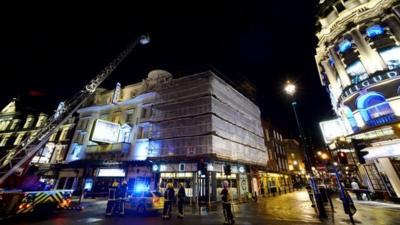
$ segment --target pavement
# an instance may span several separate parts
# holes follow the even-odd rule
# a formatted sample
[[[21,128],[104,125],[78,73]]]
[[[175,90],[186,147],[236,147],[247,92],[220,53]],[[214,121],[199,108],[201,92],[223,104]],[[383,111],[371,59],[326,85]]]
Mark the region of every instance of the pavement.
[[[330,211],[327,204],[328,218],[322,220],[317,217],[314,209],[311,205],[308,195],[306,191],[299,191],[291,193],[279,196],[264,198],[256,202],[245,203],[234,205],[234,211],[236,224],[243,225],[254,225],[275,224],[279,225],[328,224],[350,224],[348,216],[344,214],[341,201],[337,198],[333,198],[334,212]],[[207,212],[207,215],[200,215],[200,210],[194,210],[190,207],[186,207],[184,220],[177,219],[175,215],[171,220],[165,221],[158,215],[152,215],[141,217],[134,215],[127,215],[123,217],[114,217],[108,218],[104,216],[106,204],[106,200],[102,199],[85,199],[82,203],[84,209],[80,211],[72,210],[68,210],[53,212],[49,212],[39,215],[36,214],[27,216],[23,216],[9,220],[1,221],[2,225],[10,224],[21,225],[25,224],[36,225],[64,225],[71,224],[75,225],[84,224],[102,225],[103,224],[122,225],[126,224],[145,225],[186,225],[190,224],[219,225],[223,224],[222,210],[218,207],[216,211]],[[358,210],[354,217],[356,224],[378,225],[387,224],[393,225],[400,224],[400,205],[388,204],[389,203],[354,201]]]

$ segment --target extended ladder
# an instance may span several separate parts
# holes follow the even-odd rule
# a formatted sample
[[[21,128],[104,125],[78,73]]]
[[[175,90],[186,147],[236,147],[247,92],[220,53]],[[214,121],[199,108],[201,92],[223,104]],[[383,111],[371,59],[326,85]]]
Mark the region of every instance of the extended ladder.
[[[39,128],[34,136],[25,138],[19,145],[9,151],[5,156],[0,159],[0,187],[7,178],[14,174],[18,174],[22,175],[29,166],[29,164],[33,158],[46,143],[52,134],[75,113],[86,100],[94,93],[97,88],[117,67],[132,51],[139,43],[145,45],[150,41],[149,36],[143,35],[135,39],[136,40],[131,43],[80,91],[67,101],[60,104],[56,111],[48,120],[45,126]]]

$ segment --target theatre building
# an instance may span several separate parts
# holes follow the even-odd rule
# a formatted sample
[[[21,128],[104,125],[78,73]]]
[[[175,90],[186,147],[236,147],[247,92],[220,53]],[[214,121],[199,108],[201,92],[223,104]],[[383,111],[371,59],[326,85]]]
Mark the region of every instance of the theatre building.
[[[223,179],[229,180],[234,198],[244,198],[250,192],[253,168],[266,164],[268,157],[265,148],[261,125],[259,108],[231,86],[211,72],[206,72],[174,79],[167,71],[156,70],[149,73],[148,77],[141,82],[123,87],[117,86],[116,90],[99,89],[87,105],[78,111],[79,119],[68,157],[69,164],[74,164],[84,170],[85,186],[92,189],[103,189],[114,179],[127,179],[130,191],[146,189],[159,190],[163,191],[167,182],[172,181],[177,189],[178,182],[184,183],[187,196],[193,201],[218,201]],[[223,165],[231,165],[231,175],[225,176]],[[105,190],[96,190],[92,192],[101,192]]]
[[[321,82],[329,91],[333,108],[347,131],[346,140],[356,139],[363,142],[368,146],[362,150],[369,153],[365,156],[366,164],[355,163],[358,167],[359,176],[363,184],[376,194],[395,201],[400,198],[400,122],[400,19],[400,8],[399,1],[393,0],[356,0],[338,1],[321,1],[318,16],[319,24],[317,35],[319,41],[315,58],[319,71]],[[354,149],[341,149],[331,143],[331,149],[337,154],[344,155],[350,152],[349,156],[354,156]]]

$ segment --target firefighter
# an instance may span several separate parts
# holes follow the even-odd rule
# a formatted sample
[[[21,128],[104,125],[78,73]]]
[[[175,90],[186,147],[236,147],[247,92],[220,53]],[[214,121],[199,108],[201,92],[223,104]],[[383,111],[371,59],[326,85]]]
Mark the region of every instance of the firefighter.
[[[184,217],[184,203],[186,195],[184,185],[185,184],[181,183],[179,185],[178,195],[177,193],[178,207],[178,218],[183,219]]]
[[[110,188],[109,186],[109,192],[107,205],[106,212],[106,216],[111,216],[114,212],[116,205],[116,195],[117,189],[119,185],[119,184],[117,180],[114,180],[111,186]]]
[[[127,190],[127,184],[126,180],[123,180],[121,184],[118,187],[116,193],[116,203],[117,207],[116,208],[118,212],[120,215],[124,215],[125,213],[125,201]]]
[[[163,215],[163,219],[170,219],[171,217],[171,211],[172,205],[174,201],[175,195],[175,190],[174,190],[172,182],[169,182],[167,185],[167,189],[165,190],[164,197],[165,199],[164,204]]]
[[[221,198],[223,207],[223,211],[225,219],[225,224],[234,224],[235,222],[233,218],[232,209],[231,210],[232,205],[231,203],[232,199],[228,188],[229,184],[228,181],[224,181],[223,184],[223,189],[221,192]]]

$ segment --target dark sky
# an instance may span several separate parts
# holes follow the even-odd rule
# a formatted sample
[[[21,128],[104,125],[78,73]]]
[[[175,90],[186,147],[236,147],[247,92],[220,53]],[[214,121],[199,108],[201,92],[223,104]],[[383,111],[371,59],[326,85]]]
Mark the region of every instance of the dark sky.
[[[67,99],[82,87],[131,41],[138,35],[145,32],[151,35],[152,41],[150,45],[137,48],[120,66],[102,86],[112,89],[117,81],[125,85],[140,81],[146,77],[148,72],[154,69],[164,69],[177,76],[185,75],[210,69],[210,65],[217,69],[232,81],[245,76],[258,88],[257,103],[262,111],[262,117],[269,119],[288,136],[297,136],[297,129],[292,110],[288,99],[282,91],[284,82],[288,79],[295,80],[299,89],[299,105],[304,126],[317,145],[322,143],[318,126],[318,122],[333,115],[327,93],[320,84],[314,60],[316,40],[314,33],[316,4],[312,0],[298,1],[259,1],[203,1],[172,5],[154,2],[143,5],[106,5],[93,7],[73,6],[44,6],[40,9],[28,7],[11,7],[3,10],[0,17],[1,21],[0,53],[2,70],[1,79],[0,104],[4,105],[14,96],[21,95],[22,99],[35,107],[47,110],[55,108],[59,101]],[[43,96],[33,97],[28,95],[30,91],[43,92]]]

